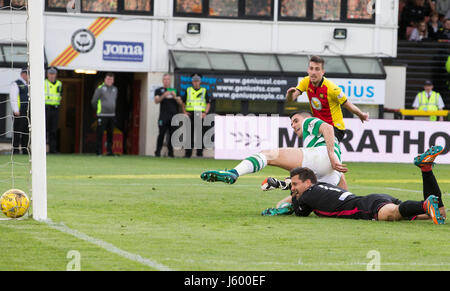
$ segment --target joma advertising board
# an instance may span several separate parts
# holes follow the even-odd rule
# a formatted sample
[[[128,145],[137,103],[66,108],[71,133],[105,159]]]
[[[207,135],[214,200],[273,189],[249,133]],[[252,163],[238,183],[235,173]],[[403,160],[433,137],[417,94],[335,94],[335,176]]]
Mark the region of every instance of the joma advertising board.
[[[142,20],[125,21],[112,17],[85,17],[65,15],[66,16],[50,16],[46,18],[46,30],[45,49],[47,58],[50,66],[54,66],[59,68],[73,70],[77,69],[109,71],[120,71],[147,72],[150,68],[150,28],[151,22]]]

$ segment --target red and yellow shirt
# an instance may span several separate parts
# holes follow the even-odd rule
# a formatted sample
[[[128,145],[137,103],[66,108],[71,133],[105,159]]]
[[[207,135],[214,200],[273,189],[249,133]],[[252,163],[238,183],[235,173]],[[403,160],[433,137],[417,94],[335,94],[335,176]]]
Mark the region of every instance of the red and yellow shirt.
[[[324,77],[317,87],[313,86],[310,80],[309,75],[301,80],[296,88],[301,92],[306,92],[309,100],[313,116],[318,118],[341,130],[345,130],[345,126],[342,113],[341,106],[343,104],[347,101],[347,98],[340,87]]]

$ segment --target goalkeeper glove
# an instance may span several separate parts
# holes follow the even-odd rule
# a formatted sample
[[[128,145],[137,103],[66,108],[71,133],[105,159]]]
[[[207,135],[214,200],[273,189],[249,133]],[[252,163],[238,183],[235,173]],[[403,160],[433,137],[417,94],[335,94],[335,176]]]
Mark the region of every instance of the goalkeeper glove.
[[[290,203],[284,203],[278,208],[269,208],[262,211],[261,215],[266,216],[285,215],[289,215],[293,213],[294,212],[293,205]]]

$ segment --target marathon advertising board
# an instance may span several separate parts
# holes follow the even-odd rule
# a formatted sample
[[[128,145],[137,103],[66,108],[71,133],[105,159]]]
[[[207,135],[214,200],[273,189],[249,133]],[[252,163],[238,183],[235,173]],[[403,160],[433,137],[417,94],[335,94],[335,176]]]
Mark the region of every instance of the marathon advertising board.
[[[450,122],[440,122],[405,120],[389,120],[375,119],[363,124],[356,118],[344,119],[347,129],[345,137],[341,143],[342,157],[344,162],[375,162],[398,163],[412,163],[414,157],[423,152],[433,145],[440,145],[444,147],[444,151],[439,157],[438,163],[450,164]],[[287,147],[302,147],[302,139],[295,135],[290,125],[289,117],[265,116],[236,116],[232,115],[224,116],[217,115],[215,119],[214,138],[214,155],[215,159],[228,159],[241,160],[259,151]]]
[[[78,16],[69,14],[61,16],[49,15],[46,20],[45,50],[49,65],[62,69],[73,70],[80,69],[89,70],[146,72],[150,71],[150,58],[151,22],[137,19],[132,21],[125,21],[114,17]]]
[[[298,83],[303,77],[258,76],[240,75],[232,75],[204,74],[202,80],[202,86],[209,90],[213,98],[218,99],[245,100],[259,100],[284,101],[287,90],[291,87],[296,87]],[[328,78],[341,88],[349,101],[355,104],[365,104],[380,105],[384,104],[385,96],[385,80],[381,79],[350,79]],[[187,87],[191,86],[191,79],[190,74],[176,74],[176,85],[183,92]],[[296,100],[303,103],[309,102],[305,92],[303,95]]]

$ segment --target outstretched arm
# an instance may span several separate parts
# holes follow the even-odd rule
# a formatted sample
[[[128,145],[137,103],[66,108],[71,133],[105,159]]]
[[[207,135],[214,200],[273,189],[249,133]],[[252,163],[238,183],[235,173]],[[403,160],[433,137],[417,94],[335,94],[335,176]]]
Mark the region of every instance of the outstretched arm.
[[[324,137],[326,144],[328,156],[331,164],[332,168],[340,172],[344,173],[348,171],[346,165],[342,164],[341,163],[337,157],[334,152],[334,147],[335,141],[334,130],[333,126],[330,125],[324,122],[320,125],[319,129],[319,133],[321,133]]]
[[[369,113],[367,112],[362,112],[359,108],[349,101],[347,100],[342,106],[348,110],[352,113],[358,116],[361,121],[362,122],[369,121]]]

